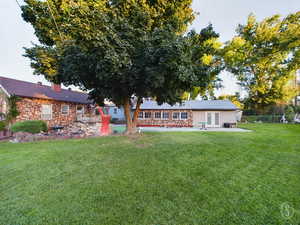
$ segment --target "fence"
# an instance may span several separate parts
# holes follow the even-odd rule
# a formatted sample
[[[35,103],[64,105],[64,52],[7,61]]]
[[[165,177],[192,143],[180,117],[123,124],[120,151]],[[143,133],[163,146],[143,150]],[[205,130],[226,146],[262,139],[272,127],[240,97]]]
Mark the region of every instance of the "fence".
[[[282,115],[243,115],[241,121],[242,122],[246,122],[253,123],[257,122],[270,123],[280,123],[281,121]]]

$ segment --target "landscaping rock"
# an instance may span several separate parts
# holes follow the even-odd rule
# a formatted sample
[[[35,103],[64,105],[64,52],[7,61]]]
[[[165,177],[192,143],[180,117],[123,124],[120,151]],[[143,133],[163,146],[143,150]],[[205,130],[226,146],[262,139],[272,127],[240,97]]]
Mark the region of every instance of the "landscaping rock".
[[[100,130],[101,124],[99,123],[90,123],[76,122],[72,124],[61,129],[55,130],[51,130],[47,132],[42,132],[37,134],[33,134],[25,132],[18,132],[14,133],[13,138],[11,141],[13,143],[28,142],[44,140],[59,139],[80,138],[91,137],[96,136],[100,136]]]

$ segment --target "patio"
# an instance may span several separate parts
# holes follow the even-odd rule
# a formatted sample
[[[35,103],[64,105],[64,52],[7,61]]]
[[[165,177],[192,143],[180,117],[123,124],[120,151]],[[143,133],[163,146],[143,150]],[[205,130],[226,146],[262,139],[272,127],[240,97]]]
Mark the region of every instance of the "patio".
[[[251,132],[251,130],[248,130],[240,128],[208,128],[205,130],[198,128],[177,128],[159,127],[142,127],[140,128],[142,132]]]
[[[139,127],[140,131],[143,132],[251,132],[253,131],[241,128],[208,128],[205,130],[195,127],[192,128],[188,127],[179,128],[167,127]],[[121,132],[125,130],[125,125],[114,125],[116,124],[112,125],[112,130],[117,130],[115,131]]]

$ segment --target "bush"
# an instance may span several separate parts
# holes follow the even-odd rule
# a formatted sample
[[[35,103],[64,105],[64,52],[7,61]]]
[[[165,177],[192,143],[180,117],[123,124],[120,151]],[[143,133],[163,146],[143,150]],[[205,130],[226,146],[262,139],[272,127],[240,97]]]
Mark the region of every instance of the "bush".
[[[295,111],[294,109],[295,113],[300,113],[300,106],[295,106]]]
[[[5,121],[0,121],[0,131],[4,131],[6,127],[6,125]]]
[[[246,122],[246,121],[250,123],[252,123],[260,121],[264,123],[280,123],[280,118],[281,120],[282,115],[243,115],[242,118],[242,122]]]
[[[39,133],[42,131],[47,131],[47,125],[44,121],[34,120],[30,121],[28,121],[16,122],[16,123],[12,125],[11,130],[14,132],[28,132],[33,134],[38,133]]]
[[[287,106],[285,110],[285,117],[288,122],[292,122],[294,121],[295,113],[293,107],[289,106]]]

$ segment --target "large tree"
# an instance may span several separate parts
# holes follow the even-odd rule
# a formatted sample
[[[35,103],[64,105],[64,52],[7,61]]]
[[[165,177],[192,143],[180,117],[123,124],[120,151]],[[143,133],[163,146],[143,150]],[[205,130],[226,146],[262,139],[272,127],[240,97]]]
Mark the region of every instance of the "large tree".
[[[260,22],[256,20],[255,16],[251,14],[248,18],[247,24],[241,25],[237,28],[237,35],[230,41],[226,45],[224,49],[224,57],[226,64],[228,70],[235,74],[241,86],[245,88],[249,95],[248,102],[259,111],[263,110],[267,106],[280,102],[290,100],[295,94],[295,90],[291,84],[296,74],[296,72],[300,67],[300,12],[289,15],[283,19],[278,15],[273,16],[265,19]]]
[[[194,17],[191,7],[191,0],[144,0],[140,1],[130,0],[49,0],[45,1],[33,0],[27,0],[22,8],[24,20],[32,24],[41,44],[26,49],[26,56],[32,60],[31,66],[35,69],[35,74],[43,75],[50,81],[67,85],[75,85],[89,92],[90,98],[100,105],[106,99],[110,100],[119,106],[123,106],[127,123],[127,133],[135,133],[137,117],[143,98],[150,97],[154,98],[160,103],[166,102],[173,104],[179,101],[184,91],[190,90],[195,86],[206,89],[215,78],[221,68],[219,58],[214,56],[216,50],[215,45],[218,36],[213,30],[211,25],[198,34],[194,31],[184,34]],[[136,106],[132,117],[131,115],[132,97]]]
[[[243,109],[244,107],[244,105],[243,100],[242,100],[239,92],[236,92],[234,95],[230,95],[226,94],[221,95],[216,99],[221,100],[229,100],[239,108],[239,109]]]

